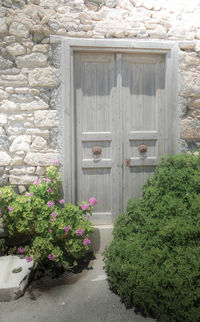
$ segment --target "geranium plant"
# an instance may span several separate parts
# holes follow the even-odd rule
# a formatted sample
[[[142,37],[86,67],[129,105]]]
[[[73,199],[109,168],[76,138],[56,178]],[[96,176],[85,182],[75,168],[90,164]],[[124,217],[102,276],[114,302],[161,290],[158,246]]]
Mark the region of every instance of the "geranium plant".
[[[4,225],[9,236],[8,240],[11,246],[15,242],[12,252],[24,255],[28,261],[33,261],[38,262],[38,266],[47,269],[53,270],[57,267],[67,268],[76,265],[78,259],[85,255],[89,248],[90,241],[89,236],[94,230],[89,218],[92,214],[93,206],[98,202],[94,197],[90,198],[88,202],[83,202],[77,206],[65,202],[60,192],[62,183],[61,178],[56,166],[51,166],[46,169],[47,178],[41,180],[37,180],[29,187],[29,191],[22,195],[16,194],[10,186],[6,186],[0,189],[0,205],[3,214],[2,219]]]

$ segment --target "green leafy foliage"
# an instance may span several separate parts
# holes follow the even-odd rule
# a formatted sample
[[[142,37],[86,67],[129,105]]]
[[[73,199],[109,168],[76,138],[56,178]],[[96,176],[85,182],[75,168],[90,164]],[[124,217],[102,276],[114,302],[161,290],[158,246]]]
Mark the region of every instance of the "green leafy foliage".
[[[181,154],[174,156],[167,156],[163,158],[156,169],[155,174],[146,183],[143,188],[143,197],[137,200],[133,199],[128,203],[127,210],[117,218],[114,227],[114,238],[104,253],[105,267],[109,277],[111,289],[120,295],[127,307],[134,306],[145,314],[155,317],[162,322],[200,322],[200,316],[200,157],[193,154]]]
[[[23,254],[29,262],[34,259],[44,271],[53,271],[58,267],[68,268],[76,264],[77,260],[85,255],[89,248],[90,241],[88,237],[94,230],[89,219],[92,214],[93,205],[96,203],[96,199],[91,202],[84,202],[76,206],[68,203],[64,203],[60,193],[62,184],[60,176],[55,166],[51,166],[46,169],[47,178],[42,181],[37,179],[29,188],[29,192],[24,195],[17,195],[9,185],[0,189],[0,204],[3,214],[2,220],[9,237],[7,240],[3,240],[0,244],[0,253],[14,254],[18,253]]]

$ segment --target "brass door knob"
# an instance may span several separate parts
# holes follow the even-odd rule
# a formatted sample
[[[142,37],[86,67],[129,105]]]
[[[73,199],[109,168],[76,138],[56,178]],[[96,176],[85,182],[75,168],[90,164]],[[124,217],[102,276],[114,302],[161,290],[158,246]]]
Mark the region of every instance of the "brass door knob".
[[[147,152],[147,145],[143,144],[139,145],[138,149],[140,153],[144,153]]]

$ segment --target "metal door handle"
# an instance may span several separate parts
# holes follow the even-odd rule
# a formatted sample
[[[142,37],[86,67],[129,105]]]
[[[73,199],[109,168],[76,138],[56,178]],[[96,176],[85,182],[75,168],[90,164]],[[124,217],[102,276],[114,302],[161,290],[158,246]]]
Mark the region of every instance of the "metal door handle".
[[[147,152],[147,145],[143,144],[139,145],[138,149],[140,153],[144,153]]]
[[[93,146],[92,148],[92,152],[94,155],[98,155],[102,153],[102,148],[99,146]]]

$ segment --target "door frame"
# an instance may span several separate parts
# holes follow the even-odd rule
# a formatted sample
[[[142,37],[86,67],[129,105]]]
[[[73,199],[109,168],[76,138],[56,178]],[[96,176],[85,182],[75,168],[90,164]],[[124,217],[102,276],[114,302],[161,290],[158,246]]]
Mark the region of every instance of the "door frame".
[[[148,53],[163,54],[165,57],[165,83],[164,106],[164,113],[165,127],[163,153],[177,154],[178,150],[178,139],[180,136],[178,105],[178,53],[179,49],[178,42],[162,40],[148,40],[126,39],[92,39],[72,38],[61,36],[52,35],[50,38],[51,44],[57,44],[61,45],[61,54],[60,75],[62,79],[61,84],[61,99],[62,110],[61,123],[63,142],[62,146],[63,164],[63,187],[65,199],[68,202],[75,203],[75,168],[76,164],[75,155],[75,137],[74,124],[75,120],[74,115],[74,82],[73,77],[74,73],[73,66],[73,56],[75,51],[81,51],[129,53]]]

